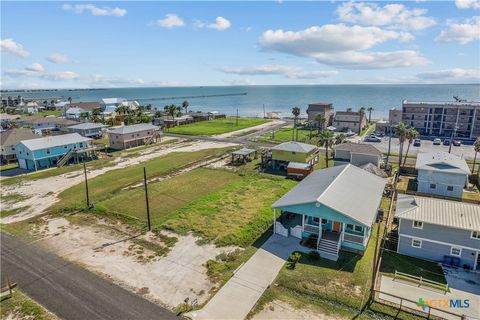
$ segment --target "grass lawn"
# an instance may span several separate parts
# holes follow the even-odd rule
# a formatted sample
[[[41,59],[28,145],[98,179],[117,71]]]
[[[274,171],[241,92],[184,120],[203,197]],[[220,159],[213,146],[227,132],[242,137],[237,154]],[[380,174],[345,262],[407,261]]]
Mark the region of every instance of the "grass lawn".
[[[18,163],[13,163],[9,164],[0,166],[0,171],[2,171],[16,168],[18,167]]]
[[[215,158],[232,149],[233,148],[219,148],[217,149],[206,149],[193,152],[174,152],[161,157],[156,158],[141,164],[125,168],[112,170],[89,180],[89,187],[90,201],[94,203],[99,203],[117,194],[123,189],[136,184],[141,184],[143,179],[143,167],[146,167],[148,179],[152,179],[156,177],[164,176],[200,161]],[[49,209],[52,211],[63,210],[72,210],[83,209],[85,197],[84,184],[82,183],[63,191],[59,196],[60,201]],[[141,202],[142,208],[144,202]]]
[[[283,127],[277,130],[276,130],[274,134],[271,132],[266,133],[259,137],[254,140],[260,142],[275,143],[280,143],[290,141],[292,141],[293,131],[294,131],[293,127]],[[298,129],[298,140],[296,141],[307,143],[311,143],[315,144],[318,138],[312,136],[312,140],[309,139],[310,135],[310,131],[308,130]],[[316,134],[318,130],[312,130],[312,135]],[[296,137],[296,131],[295,134]]]
[[[223,119],[218,119],[193,123],[179,126],[173,128],[167,129],[166,133],[172,133],[190,135],[215,135],[230,132],[247,128],[263,124],[268,122],[271,120],[267,120],[258,118],[238,118],[238,126],[236,123],[237,118],[225,118]]]
[[[49,312],[43,307],[31,299],[18,289],[14,289],[11,297],[0,302],[0,314],[2,319],[26,319],[47,320],[51,320],[58,319],[56,316]]]
[[[368,124],[367,128],[362,130],[360,134],[360,136],[367,136],[371,134],[375,131],[376,127],[376,124],[374,123],[372,124]]]
[[[61,110],[49,110],[45,111],[39,112],[34,115],[38,116],[61,116],[63,115],[63,111]]]

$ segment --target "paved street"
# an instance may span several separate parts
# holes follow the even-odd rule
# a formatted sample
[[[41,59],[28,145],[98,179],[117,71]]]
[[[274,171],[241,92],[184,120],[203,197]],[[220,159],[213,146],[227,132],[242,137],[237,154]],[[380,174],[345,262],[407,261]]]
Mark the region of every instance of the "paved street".
[[[4,284],[7,276],[11,282],[16,282],[19,288],[32,298],[62,319],[77,319],[81,320],[88,319],[109,319],[113,320],[128,319],[177,319],[177,317],[169,311],[138,296],[102,278],[51,253],[45,251],[35,246],[27,244],[2,232],[1,237],[1,280]]]

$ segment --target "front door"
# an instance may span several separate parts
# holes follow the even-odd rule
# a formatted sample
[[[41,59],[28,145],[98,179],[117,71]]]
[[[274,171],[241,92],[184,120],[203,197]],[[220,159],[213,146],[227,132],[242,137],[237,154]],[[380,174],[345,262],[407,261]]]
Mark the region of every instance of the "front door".
[[[333,224],[332,231],[336,232],[340,232],[340,222],[336,221],[334,221]]]

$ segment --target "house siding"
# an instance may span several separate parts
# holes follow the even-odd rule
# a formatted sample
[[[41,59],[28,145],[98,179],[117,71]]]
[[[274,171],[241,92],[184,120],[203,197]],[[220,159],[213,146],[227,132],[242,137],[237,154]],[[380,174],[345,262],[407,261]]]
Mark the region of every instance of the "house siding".
[[[144,140],[152,136],[158,130],[152,129],[147,129],[149,130],[144,130],[126,134],[108,133],[109,140],[110,144],[110,148],[115,149],[126,149],[139,146],[144,145]]]
[[[278,150],[272,150],[272,158],[273,160],[284,161],[295,162],[304,163],[308,163],[312,160],[314,151],[307,153],[293,152]]]
[[[363,154],[353,153],[351,159],[351,164],[358,166],[361,166],[366,164],[371,163],[377,166],[378,168],[380,165],[380,161],[379,156],[373,155]]]
[[[434,172],[427,170],[419,169],[417,178],[418,182],[418,186],[417,191],[421,193],[461,198],[463,193],[463,189],[465,185],[467,177],[465,174],[461,174],[441,172]],[[450,191],[447,190],[448,186],[452,186],[454,190]],[[435,184],[436,188],[434,189],[430,188],[430,184]]]

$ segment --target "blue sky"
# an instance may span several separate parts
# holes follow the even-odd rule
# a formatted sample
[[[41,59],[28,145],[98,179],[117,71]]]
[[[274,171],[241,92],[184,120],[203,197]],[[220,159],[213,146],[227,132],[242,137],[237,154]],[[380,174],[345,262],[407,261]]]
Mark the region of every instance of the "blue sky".
[[[310,2],[198,2],[1,2],[2,89],[23,88],[53,88],[214,85],[267,84],[436,83],[480,83],[480,0],[458,0],[429,2],[344,2],[338,1]]]

